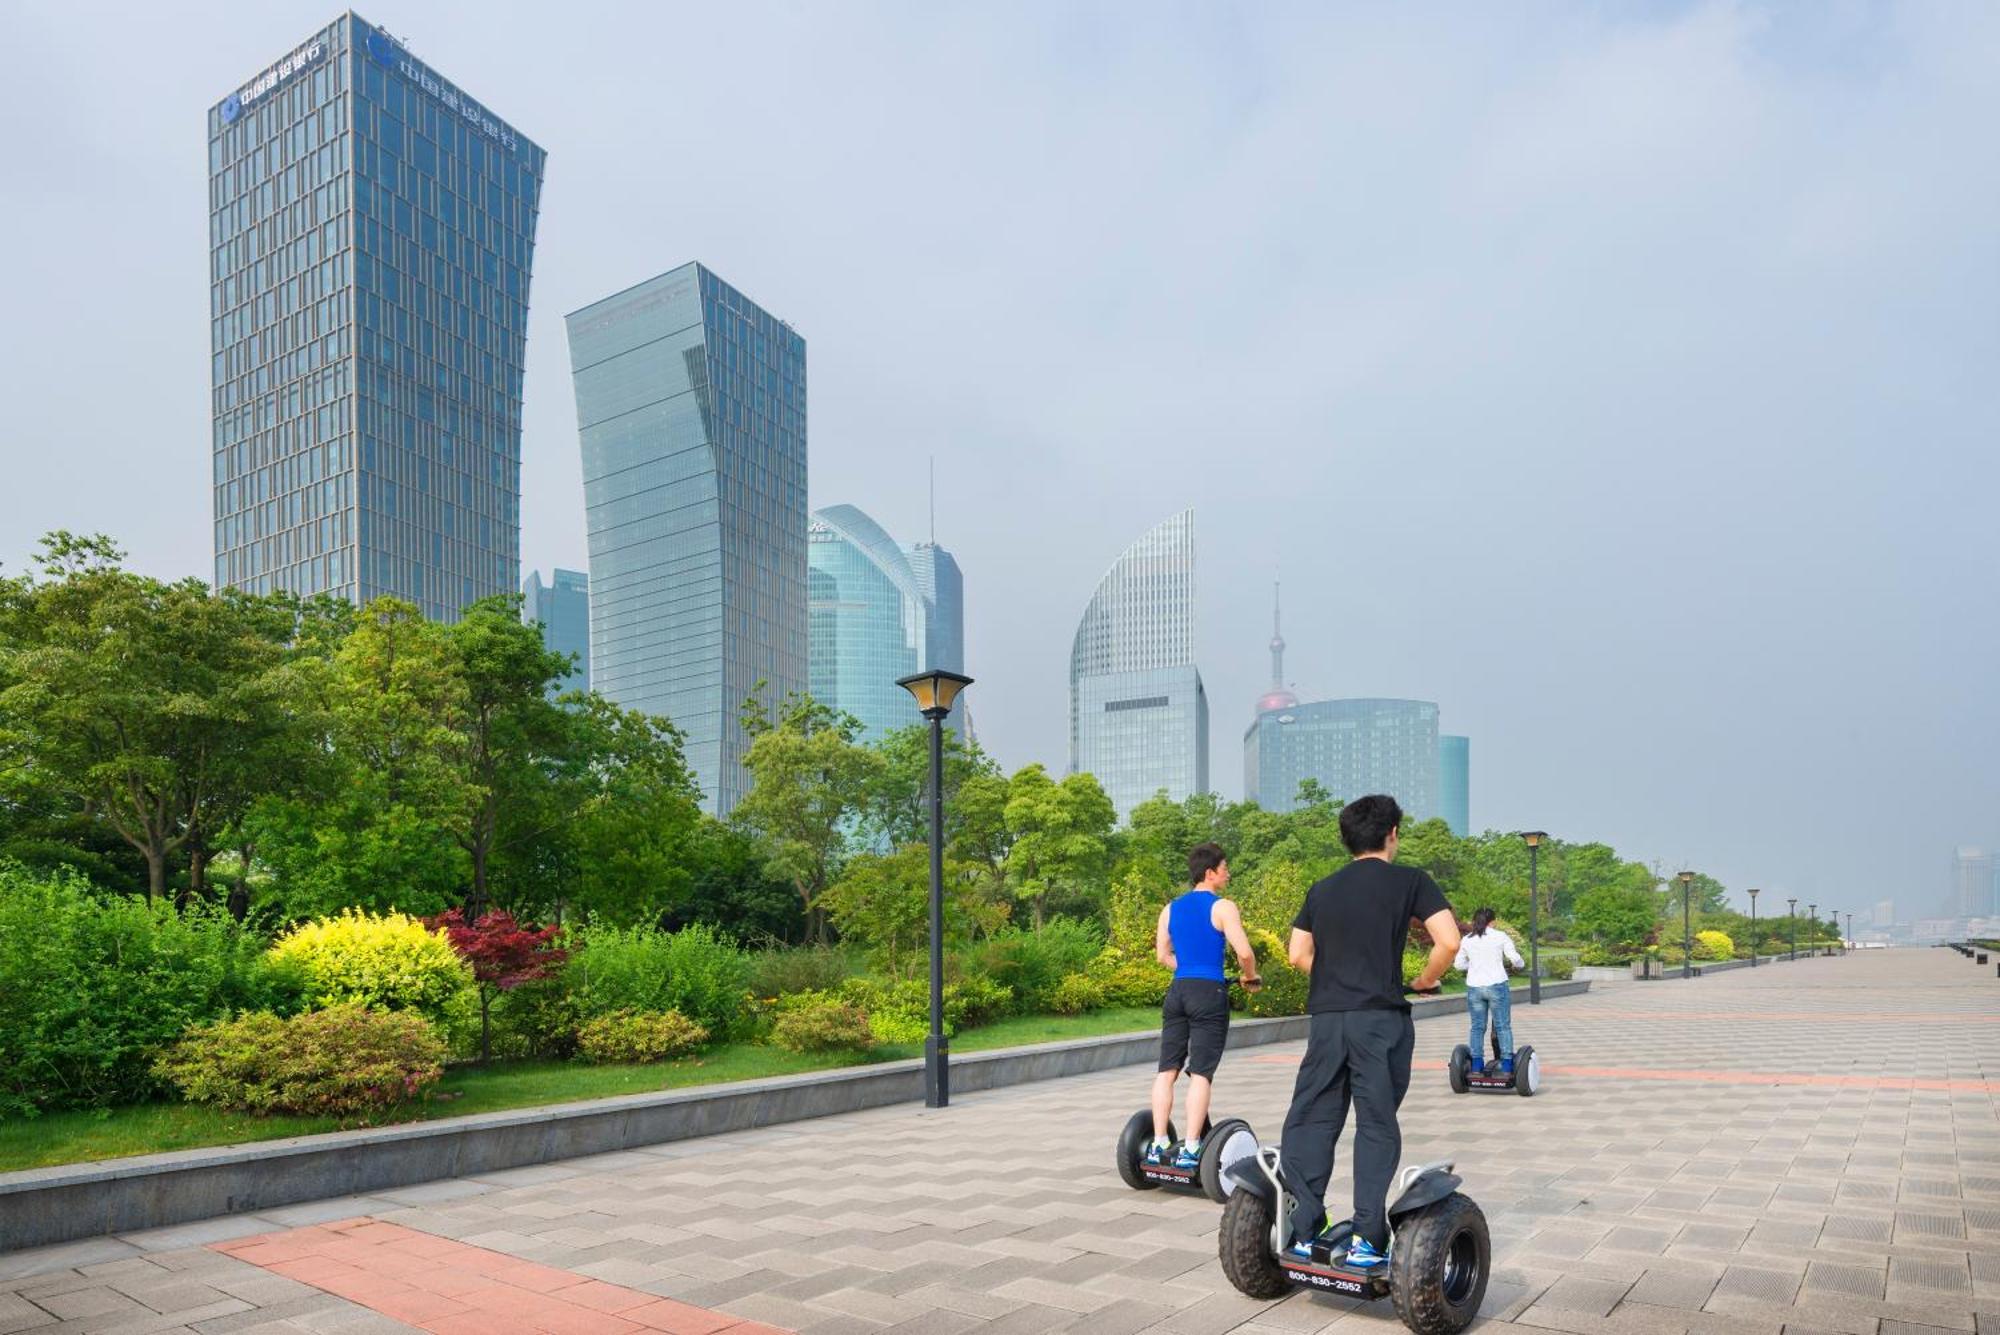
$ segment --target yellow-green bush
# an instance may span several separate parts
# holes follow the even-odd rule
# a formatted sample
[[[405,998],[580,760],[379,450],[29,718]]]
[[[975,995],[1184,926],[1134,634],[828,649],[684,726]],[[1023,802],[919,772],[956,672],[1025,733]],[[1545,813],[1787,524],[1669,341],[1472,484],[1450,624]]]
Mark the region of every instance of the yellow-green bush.
[[[706,1028],[676,1011],[640,1012],[626,1010],[596,1017],[582,1024],[577,1034],[579,1051],[587,1059],[595,1062],[646,1063],[666,1060],[692,1052],[710,1037]]]
[[[1108,1004],[1123,1007],[1160,1005],[1172,980],[1171,973],[1159,965],[1149,949],[1142,955],[1114,945],[1106,947],[1090,964],[1086,974],[1102,986]]]
[[[1107,1003],[1103,984],[1083,973],[1073,973],[1064,977],[1050,990],[1047,1003],[1049,1009],[1057,1014],[1074,1015],[1101,1008]]]
[[[399,912],[377,915],[349,908],[336,917],[314,920],[290,931],[271,947],[270,958],[275,967],[297,972],[306,1004],[315,1009],[351,1002],[382,1010],[410,1010],[441,1024],[463,1024],[476,1008],[474,979],[470,968],[442,934]]]
[[[156,1061],[156,1075],[178,1087],[189,1101],[260,1114],[279,1112],[351,1118],[392,1108],[413,1098],[441,1076],[447,1046],[432,1025],[414,1011],[384,1012],[350,1001],[285,1019],[258,1011],[194,1028]]]
[[[858,1007],[823,993],[807,993],[786,999],[773,1025],[772,1041],[795,1052],[865,1051],[874,1045],[876,1038],[867,1014]]]
[[[1725,932],[1711,929],[1696,932],[1692,957],[1697,960],[1728,960],[1734,958],[1735,950],[1733,939]]]

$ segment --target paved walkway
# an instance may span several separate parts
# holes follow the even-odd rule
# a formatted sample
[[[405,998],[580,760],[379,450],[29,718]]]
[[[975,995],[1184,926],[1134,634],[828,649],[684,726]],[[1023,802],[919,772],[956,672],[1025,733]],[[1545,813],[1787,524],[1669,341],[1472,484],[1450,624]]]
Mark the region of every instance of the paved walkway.
[[[1132,1068],[967,1097],[938,1114],[906,1106],[87,1243],[0,1256],[0,1331],[590,1331],[782,1329],[810,1332],[1171,1332],[1180,1335],[1400,1331],[1387,1307],[1300,1293],[1272,1305],[1237,1296],[1215,1262],[1216,1207],[1197,1197],[1128,1191],[1111,1168],[1113,1135],[1144,1096],[1147,1072]],[[1548,1082],[1537,1098],[1449,1094],[1442,1066],[1464,1023],[1448,1016],[1418,1024],[1418,1071],[1403,1114],[1406,1161],[1453,1156],[1493,1226],[1497,1268],[1481,1330],[1778,1335],[1925,1335],[1926,1328],[2000,1335],[2000,979],[1948,951],[1899,949],[1658,983],[1615,985],[1515,1013],[1517,1037],[1544,1054]],[[1242,1051],[1224,1061],[1221,1108],[1276,1134],[1300,1044]]]

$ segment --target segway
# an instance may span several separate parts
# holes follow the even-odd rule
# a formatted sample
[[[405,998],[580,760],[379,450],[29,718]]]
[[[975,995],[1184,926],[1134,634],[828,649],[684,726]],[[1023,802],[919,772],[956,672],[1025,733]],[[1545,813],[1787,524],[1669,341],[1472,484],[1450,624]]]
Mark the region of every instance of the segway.
[[[1227,1170],[1237,1189],[1228,1196],[1218,1234],[1219,1257],[1224,1274],[1241,1293],[1259,1300],[1275,1299],[1298,1287],[1372,1300],[1389,1296],[1399,1319],[1417,1335],[1455,1335],[1475,1319],[1487,1287],[1491,1262],[1490,1238],[1484,1215],[1475,1202],[1457,1190],[1462,1181],[1449,1160],[1405,1169],[1399,1178],[1399,1193],[1387,1209],[1392,1236],[1387,1264],[1363,1269],[1344,1264],[1352,1220],[1342,1222],[1313,1244],[1311,1261],[1294,1258],[1289,1251],[1293,1203],[1277,1148],[1265,1147]]]
[[[1145,1151],[1153,1136],[1153,1116],[1150,1109],[1142,1109],[1130,1118],[1117,1138],[1116,1161],[1119,1175],[1129,1187],[1143,1191],[1162,1187],[1201,1192],[1217,1203],[1225,1203],[1237,1185],[1227,1175],[1227,1169],[1256,1155],[1259,1145],[1249,1124],[1241,1119],[1210,1120],[1197,1158],[1197,1165],[1193,1170],[1177,1169],[1169,1163],[1150,1165],[1145,1162]],[[1167,1130],[1169,1142],[1177,1147],[1180,1141],[1170,1120]]]
[[[1491,1093],[1514,1093],[1530,1098],[1540,1087],[1539,1064],[1532,1046],[1522,1046],[1514,1053],[1514,1072],[1506,1073],[1502,1070],[1498,1034],[1491,1035],[1494,1057],[1491,1065],[1480,1071],[1471,1068],[1471,1047],[1461,1043],[1453,1049],[1448,1067],[1450,1086],[1454,1093],[1462,1094],[1472,1091]]]

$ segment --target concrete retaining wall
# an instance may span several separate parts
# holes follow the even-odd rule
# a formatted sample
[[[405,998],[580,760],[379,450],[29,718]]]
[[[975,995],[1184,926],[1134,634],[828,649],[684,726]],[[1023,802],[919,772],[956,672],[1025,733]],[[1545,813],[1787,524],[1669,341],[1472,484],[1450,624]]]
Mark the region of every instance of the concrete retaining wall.
[[[431,1121],[0,1174],[0,1252],[338,1196],[363,1194],[421,1183],[923,1099],[922,1062],[909,1060],[855,1068],[449,1118]],[[1156,1060],[1159,1040],[1152,1032],[954,1055],[950,1086],[955,1095]],[[1303,1016],[1233,1022],[1228,1042],[1232,1049],[1305,1038],[1308,1022]],[[1418,1003],[1417,1019],[1464,1013],[1464,997]],[[1588,982],[1544,984],[1544,999],[1588,991]]]

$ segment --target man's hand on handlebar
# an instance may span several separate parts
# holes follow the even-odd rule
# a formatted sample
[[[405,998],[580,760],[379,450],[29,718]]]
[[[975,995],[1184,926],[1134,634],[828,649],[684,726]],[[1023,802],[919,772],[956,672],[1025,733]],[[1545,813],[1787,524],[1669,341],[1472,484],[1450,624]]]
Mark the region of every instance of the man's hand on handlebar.
[[[1421,996],[1435,996],[1441,993],[1442,979],[1427,986],[1422,985],[1422,980],[1420,976],[1407,983],[1404,990],[1409,994]]]
[[[1244,991],[1254,993],[1262,990],[1263,982],[1262,978],[1254,975],[1246,977],[1239,976],[1238,981]]]

